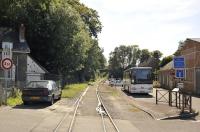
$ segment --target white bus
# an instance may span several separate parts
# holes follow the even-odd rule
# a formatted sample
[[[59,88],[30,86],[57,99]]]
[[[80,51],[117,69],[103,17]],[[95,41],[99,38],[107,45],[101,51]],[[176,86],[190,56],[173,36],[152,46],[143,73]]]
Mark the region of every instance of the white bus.
[[[153,89],[153,84],[152,86],[153,81],[152,74],[152,68],[150,67],[132,67],[132,68],[125,70],[123,76],[123,90],[125,90],[129,92],[130,93],[151,93]]]

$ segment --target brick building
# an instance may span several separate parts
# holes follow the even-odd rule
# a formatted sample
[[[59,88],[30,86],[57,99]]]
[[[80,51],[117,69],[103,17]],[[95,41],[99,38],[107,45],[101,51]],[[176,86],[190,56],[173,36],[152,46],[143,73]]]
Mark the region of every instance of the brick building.
[[[189,93],[191,93],[195,95],[200,95],[200,38],[188,38],[180,45],[178,51],[181,54],[179,55],[185,58],[185,79],[183,80],[184,86],[184,92]],[[174,74],[169,73],[174,71],[173,66],[173,61],[162,68],[160,69],[158,77],[160,83],[163,88],[172,89],[177,86],[176,85],[176,83],[179,81],[176,79],[174,79]]]
[[[181,47],[180,46],[179,52],[180,50],[180,55],[184,57],[185,59],[185,65],[186,73],[184,83],[184,89],[188,92],[190,92],[194,94],[200,95],[200,38],[188,38],[188,40],[187,38]]]

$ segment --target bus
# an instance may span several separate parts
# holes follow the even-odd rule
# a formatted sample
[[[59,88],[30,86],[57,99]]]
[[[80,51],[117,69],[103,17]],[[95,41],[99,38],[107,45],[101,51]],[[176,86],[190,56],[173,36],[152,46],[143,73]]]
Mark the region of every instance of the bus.
[[[123,86],[122,90],[125,90],[129,92],[130,93],[151,93],[153,89],[153,82],[152,71],[152,67],[132,67],[132,68],[125,70],[123,74]]]

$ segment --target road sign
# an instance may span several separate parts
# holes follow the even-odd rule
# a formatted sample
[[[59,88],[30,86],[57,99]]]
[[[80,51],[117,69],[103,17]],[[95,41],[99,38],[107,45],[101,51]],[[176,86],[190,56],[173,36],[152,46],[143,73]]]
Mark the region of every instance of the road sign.
[[[175,70],[177,68],[184,68],[185,66],[185,61],[184,57],[174,57],[173,62],[174,62],[174,66]]]
[[[175,76],[177,78],[185,78],[185,70],[183,69],[176,69]]]
[[[5,58],[1,61],[1,65],[2,69],[7,70],[11,69],[13,64],[13,61],[9,58]]]

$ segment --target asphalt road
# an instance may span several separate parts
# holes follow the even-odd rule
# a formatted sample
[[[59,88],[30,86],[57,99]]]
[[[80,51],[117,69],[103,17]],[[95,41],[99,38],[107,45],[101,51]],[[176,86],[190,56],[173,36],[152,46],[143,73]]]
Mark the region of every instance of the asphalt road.
[[[200,126],[200,122],[195,121],[191,120],[155,120],[150,116],[146,113],[137,108],[134,104],[128,100],[117,91],[115,87],[111,87],[106,84],[102,84],[100,87],[100,93],[106,106],[121,132],[169,132],[199,132]],[[57,126],[60,121],[66,116],[66,117],[58,130],[60,132],[67,131],[70,122],[73,114],[73,104],[75,100],[66,99],[62,99],[51,106],[49,106],[46,104],[31,104],[27,106],[22,105],[14,107],[0,107],[0,132],[14,132],[12,131],[27,132],[31,131],[38,132],[52,132]],[[96,92],[96,86],[91,86],[81,102],[73,130],[75,132],[103,132],[102,124],[100,116],[96,112],[97,103],[98,103],[95,92]],[[113,131],[108,119],[105,119],[106,125],[108,132]],[[144,97],[138,99],[147,100],[150,98]]]

